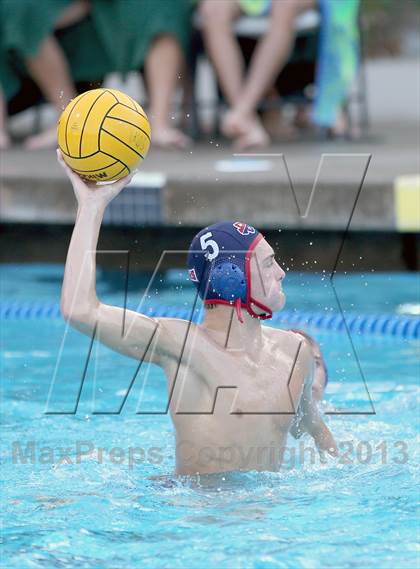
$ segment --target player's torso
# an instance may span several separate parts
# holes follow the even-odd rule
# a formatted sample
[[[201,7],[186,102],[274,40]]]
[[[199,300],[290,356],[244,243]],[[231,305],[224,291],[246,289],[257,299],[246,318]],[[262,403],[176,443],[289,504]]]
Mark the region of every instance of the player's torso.
[[[167,369],[167,375],[177,379],[169,382],[171,397],[170,405],[171,415],[176,429],[177,447],[177,471],[183,473],[208,472],[228,470],[277,469],[281,461],[281,448],[285,443],[288,427],[295,413],[288,388],[288,383],[296,354],[297,340],[288,333],[265,328],[263,349],[257,358],[252,359],[245,352],[226,350],[204,338],[197,337],[190,354],[184,353],[179,365]]]

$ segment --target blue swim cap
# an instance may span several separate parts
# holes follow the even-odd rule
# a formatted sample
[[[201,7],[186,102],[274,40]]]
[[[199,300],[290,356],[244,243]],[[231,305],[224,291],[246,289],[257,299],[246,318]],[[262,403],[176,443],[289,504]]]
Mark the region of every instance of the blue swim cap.
[[[235,305],[239,319],[241,320],[241,307],[245,308],[252,316],[262,319],[272,318],[272,310],[252,298],[251,293],[251,284],[250,263],[252,251],[264,236],[253,227],[243,222],[227,221],[209,226],[200,231],[194,238],[190,246],[188,257],[188,267],[190,280],[194,283],[205,304],[216,304]],[[262,314],[256,313],[252,306],[257,306],[265,312]]]

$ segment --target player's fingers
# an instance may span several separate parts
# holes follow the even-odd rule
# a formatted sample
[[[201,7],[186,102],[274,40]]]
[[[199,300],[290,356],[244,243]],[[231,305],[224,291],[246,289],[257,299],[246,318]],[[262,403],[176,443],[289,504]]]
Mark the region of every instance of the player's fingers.
[[[65,163],[61,152],[59,148],[57,148],[56,151],[57,159],[61,166],[64,167]]]
[[[79,182],[83,181],[81,179],[65,162],[61,152],[57,147],[57,159],[61,166],[65,171],[72,182]]]
[[[334,457],[338,457],[340,456],[339,452],[337,448],[333,446],[332,446],[327,449],[327,450],[330,455]]]
[[[57,148],[57,157],[58,161],[62,167],[67,173],[70,177],[74,176],[74,173],[66,163],[64,160],[64,159],[60,150],[60,149]]]
[[[117,191],[119,191],[129,184],[135,174],[135,172],[131,172],[131,173],[123,178],[117,182],[116,182],[115,186],[114,186]]]

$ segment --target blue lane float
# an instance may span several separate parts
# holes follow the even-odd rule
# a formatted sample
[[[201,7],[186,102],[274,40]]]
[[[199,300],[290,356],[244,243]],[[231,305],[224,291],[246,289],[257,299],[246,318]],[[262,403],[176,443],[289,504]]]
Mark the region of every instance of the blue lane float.
[[[343,332],[347,330],[353,334],[359,335],[370,334],[391,336],[409,339],[420,339],[420,318],[413,316],[386,314],[359,314],[345,313],[345,319],[341,313],[328,313],[285,310],[274,315],[272,319],[272,323],[294,327],[304,326],[322,330],[328,330],[338,332]],[[48,319],[61,318],[59,303],[49,302],[25,302],[14,301],[0,303],[0,320],[35,319],[47,318]],[[201,317],[201,309],[196,309],[193,313],[186,307],[160,305],[143,311],[147,315],[155,317],[167,317],[187,319],[191,319],[197,323]],[[135,310],[135,305],[128,307]]]

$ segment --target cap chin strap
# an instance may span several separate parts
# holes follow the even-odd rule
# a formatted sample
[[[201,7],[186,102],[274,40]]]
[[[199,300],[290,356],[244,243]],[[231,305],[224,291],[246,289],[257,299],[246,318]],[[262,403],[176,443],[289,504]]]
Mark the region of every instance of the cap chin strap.
[[[209,299],[204,301],[204,304],[220,304],[229,306],[234,308],[237,317],[239,322],[243,324],[244,322],[242,309],[245,308],[248,313],[254,318],[262,320],[270,319],[272,316],[272,311],[267,307],[261,303],[253,299],[250,300],[250,304],[243,303],[239,297],[234,301],[230,301],[219,299]],[[260,308],[264,311],[262,314],[254,311],[251,305],[256,306]]]
[[[240,323],[244,323],[242,312],[241,299],[239,298],[237,298],[235,302],[235,309],[237,317]]]
[[[245,271],[247,286],[246,310],[252,317],[264,320],[272,318],[273,313],[271,309],[265,305],[258,301],[254,299],[251,295],[251,263],[252,253],[255,248],[264,236],[260,233],[254,240],[248,250],[245,259]],[[251,306],[255,306],[261,309],[264,312],[261,314],[256,312]]]
[[[251,298],[250,298],[246,308],[248,313],[253,317],[258,319],[263,320],[271,319],[273,315],[272,310],[266,306],[259,302]],[[258,313],[253,310],[252,305],[256,306],[264,311],[262,312],[264,313]]]

